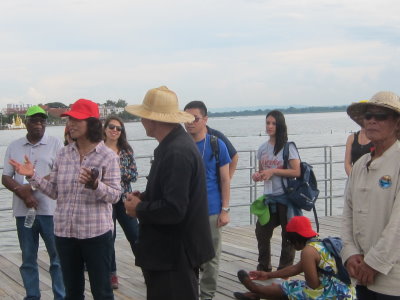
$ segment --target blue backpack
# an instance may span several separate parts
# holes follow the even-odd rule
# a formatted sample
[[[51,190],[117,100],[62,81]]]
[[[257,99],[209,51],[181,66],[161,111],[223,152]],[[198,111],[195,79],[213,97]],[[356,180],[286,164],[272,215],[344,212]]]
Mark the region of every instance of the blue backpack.
[[[350,277],[342,261],[342,259],[340,253],[343,247],[343,245],[342,240],[338,237],[329,237],[322,239],[323,240],[316,238],[317,239],[312,239],[312,241],[317,241],[322,242],[324,246],[330,254],[334,257],[337,269],[337,273],[334,273],[333,270],[329,272],[329,271],[321,269],[319,269],[320,272],[330,276],[333,276],[337,278],[344,283],[348,285],[352,283],[351,282]]]
[[[295,207],[309,211],[313,210],[317,231],[319,233],[319,224],[315,204],[319,194],[319,191],[317,187],[317,183],[315,175],[312,166],[305,162],[301,161],[300,166],[301,172],[301,176],[292,178],[287,177],[287,185],[285,185],[283,177],[281,178],[283,189],[285,193],[290,201]],[[292,143],[298,152],[297,148],[294,142],[287,142],[283,149],[283,159],[284,163],[283,168],[288,169],[289,151],[289,147]]]

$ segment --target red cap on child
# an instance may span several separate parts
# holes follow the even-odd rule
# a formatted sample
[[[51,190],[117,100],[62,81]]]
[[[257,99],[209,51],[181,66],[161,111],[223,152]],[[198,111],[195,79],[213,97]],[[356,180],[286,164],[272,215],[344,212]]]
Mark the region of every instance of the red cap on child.
[[[295,216],[290,219],[290,220],[286,226],[286,231],[289,232],[295,232],[302,236],[306,238],[310,238],[315,236],[318,235],[312,228],[311,222],[310,221],[307,217],[303,216]]]

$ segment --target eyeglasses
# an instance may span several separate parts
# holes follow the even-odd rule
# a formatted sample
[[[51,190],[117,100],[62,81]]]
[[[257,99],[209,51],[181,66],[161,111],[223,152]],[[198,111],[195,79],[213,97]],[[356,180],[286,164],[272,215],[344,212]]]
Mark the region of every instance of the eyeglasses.
[[[28,117],[28,121],[33,124],[36,123],[46,124],[47,122],[48,121],[44,118],[38,117]]]
[[[204,118],[202,117],[194,117],[194,121],[190,122],[186,122],[189,124],[197,123],[202,119]]]
[[[121,126],[117,126],[112,124],[108,124],[107,127],[108,129],[113,130],[115,129],[120,132],[120,130],[121,132],[123,128]]]
[[[369,120],[371,120],[373,118],[377,121],[384,121],[388,119],[389,118],[391,114],[384,112],[378,112],[372,113],[374,112],[370,112],[366,111],[364,115],[364,119]]]

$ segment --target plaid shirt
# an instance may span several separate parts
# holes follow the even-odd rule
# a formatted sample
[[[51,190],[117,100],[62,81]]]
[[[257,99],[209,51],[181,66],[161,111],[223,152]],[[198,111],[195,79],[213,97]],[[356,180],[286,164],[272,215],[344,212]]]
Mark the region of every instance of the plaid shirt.
[[[53,199],[57,199],[57,204],[54,216],[54,220],[55,236],[83,239],[95,237],[103,234],[113,229],[112,210],[112,204],[117,202],[121,194],[119,158],[114,152],[104,145],[104,142],[100,142],[91,152],[84,156],[81,164],[80,159],[80,155],[75,143],[73,143],[61,149],[57,156],[54,166],[50,174],[49,180],[42,178],[35,174],[30,180],[31,185],[36,187]],[[99,183],[96,190],[84,188],[84,184],[79,183],[79,175],[82,167],[92,168],[94,167],[99,170]]]

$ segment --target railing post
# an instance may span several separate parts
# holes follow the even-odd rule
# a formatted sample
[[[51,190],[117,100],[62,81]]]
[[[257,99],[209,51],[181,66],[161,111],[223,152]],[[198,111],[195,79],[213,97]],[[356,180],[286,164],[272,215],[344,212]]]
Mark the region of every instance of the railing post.
[[[250,154],[250,161],[249,176],[250,196],[250,205],[254,202],[255,198],[257,195],[257,186],[256,182],[253,182],[252,179],[252,175],[256,170],[257,161],[256,154],[255,150],[251,150],[249,154]],[[253,218],[254,218],[250,212],[250,208],[249,209],[249,213],[250,223],[252,226],[253,222]]]
[[[330,199],[330,214],[328,215],[332,216],[332,206],[333,188],[333,167],[332,150],[332,146],[329,146],[330,151],[330,155],[329,159],[330,163]]]
[[[324,146],[324,190],[325,198],[324,196],[325,202],[325,216],[327,216],[327,198],[328,194],[327,189],[328,186],[327,181],[328,177],[327,164],[328,166],[327,157],[327,146]]]

